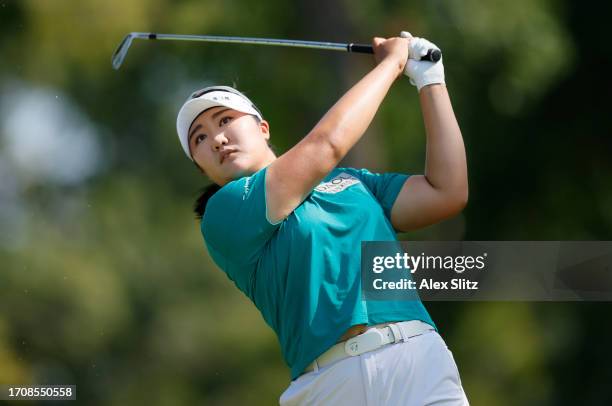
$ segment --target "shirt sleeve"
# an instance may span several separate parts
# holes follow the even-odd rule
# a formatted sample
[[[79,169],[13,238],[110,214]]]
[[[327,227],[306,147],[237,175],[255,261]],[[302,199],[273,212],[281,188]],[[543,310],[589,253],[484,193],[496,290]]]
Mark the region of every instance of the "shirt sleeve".
[[[391,221],[391,210],[400,191],[403,185],[410,175],[397,173],[373,173],[366,169],[343,168],[342,170],[347,171],[354,176],[361,180],[374,196],[382,207],[388,220]]]
[[[235,180],[227,184],[214,194],[208,202],[201,224],[201,231],[209,251],[213,259],[217,264],[243,291],[248,290],[248,284],[262,251],[282,222],[272,223],[267,219],[265,184],[266,167],[252,175]]]

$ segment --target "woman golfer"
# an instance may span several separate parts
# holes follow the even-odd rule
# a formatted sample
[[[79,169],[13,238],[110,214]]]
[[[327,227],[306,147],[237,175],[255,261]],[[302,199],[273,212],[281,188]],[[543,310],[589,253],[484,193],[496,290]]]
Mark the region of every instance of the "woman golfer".
[[[430,225],[461,212],[468,197],[466,158],[461,134],[445,87],[443,65],[419,60],[435,44],[402,32],[402,37],[372,39],[376,66],[337,101],[307,135],[291,149],[278,157],[269,146],[270,128],[253,102],[231,87],[210,87],[194,93],[178,113],[177,130],[184,151],[216,186],[198,200],[202,234],[212,258],[242,292],[248,296],[277,335],[285,361],[291,369],[291,382],[280,398],[280,405],[467,405],[455,362],[421,301],[365,301],[361,299],[360,241],[396,240],[396,230],[407,231]],[[425,175],[375,174],[364,169],[336,168],[340,161],[363,135],[392,84],[404,72],[418,88],[427,134]]]

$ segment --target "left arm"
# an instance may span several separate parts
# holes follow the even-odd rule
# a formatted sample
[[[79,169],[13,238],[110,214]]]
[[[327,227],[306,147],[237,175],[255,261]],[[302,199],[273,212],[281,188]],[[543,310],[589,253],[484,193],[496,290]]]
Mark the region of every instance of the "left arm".
[[[442,84],[433,84],[422,88],[419,94],[427,137],[425,175],[413,175],[406,180],[391,210],[391,222],[396,230],[409,231],[427,226],[458,214],[466,206],[468,198],[468,188],[466,154],[460,129],[454,114],[446,87]]]

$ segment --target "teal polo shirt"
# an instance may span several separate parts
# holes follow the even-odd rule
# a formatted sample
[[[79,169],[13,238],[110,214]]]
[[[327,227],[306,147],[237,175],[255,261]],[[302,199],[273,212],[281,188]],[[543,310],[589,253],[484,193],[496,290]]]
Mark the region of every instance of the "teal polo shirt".
[[[335,168],[287,218],[277,223],[271,223],[266,216],[265,185],[266,167],[247,177],[243,177],[226,184],[209,200],[201,224],[201,230],[209,252],[216,264],[255,305],[278,338],[284,359],[291,370],[291,380],[296,379],[308,364],[334,344],[350,326],[357,324],[375,324],[394,321],[419,319],[437,328],[422,303],[418,301],[364,301],[361,296],[360,253],[362,241],[381,241],[396,240],[396,234],[390,222],[391,208],[408,175],[391,173],[375,174],[365,169]]]

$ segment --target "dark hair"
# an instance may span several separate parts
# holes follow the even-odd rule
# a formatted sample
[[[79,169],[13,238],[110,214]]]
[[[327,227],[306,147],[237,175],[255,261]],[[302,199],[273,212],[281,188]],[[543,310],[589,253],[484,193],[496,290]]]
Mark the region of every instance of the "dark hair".
[[[221,188],[218,184],[213,183],[201,189],[199,197],[196,200],[193,207],[194,212],[196,215],[196,219],[202,219],[205,211],[208,200]]]

